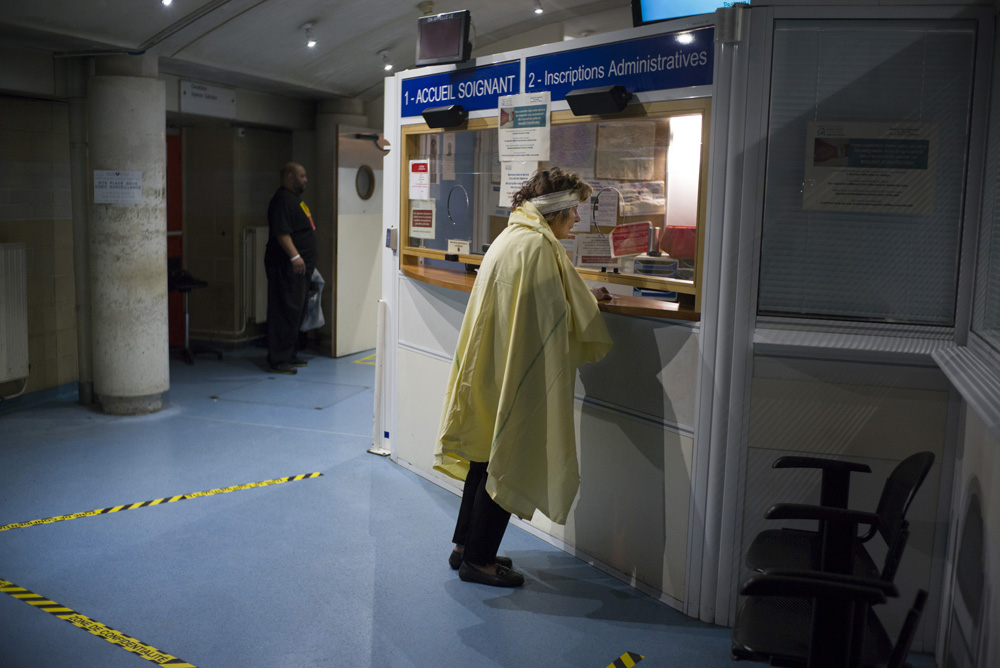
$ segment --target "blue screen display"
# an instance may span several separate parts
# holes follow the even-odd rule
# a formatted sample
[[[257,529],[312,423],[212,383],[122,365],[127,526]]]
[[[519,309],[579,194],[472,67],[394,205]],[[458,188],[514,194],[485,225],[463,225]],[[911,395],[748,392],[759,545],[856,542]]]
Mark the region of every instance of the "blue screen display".
[[[712,13],[718,8],[732,5],[734,0],[725,1],[721,0],[633,0],[633,18],[636,25],[687,16]],[[740,0],[749,4],[751,0]]]

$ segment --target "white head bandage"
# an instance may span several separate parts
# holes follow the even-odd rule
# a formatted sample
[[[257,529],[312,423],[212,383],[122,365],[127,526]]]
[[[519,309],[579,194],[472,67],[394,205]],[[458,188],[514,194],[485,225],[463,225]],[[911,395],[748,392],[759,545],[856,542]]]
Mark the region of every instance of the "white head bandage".
[[[571,190],[563,190],[532,198],[530,201],[543,215],[571,208],[578,205],[581,201],[578,195]]]

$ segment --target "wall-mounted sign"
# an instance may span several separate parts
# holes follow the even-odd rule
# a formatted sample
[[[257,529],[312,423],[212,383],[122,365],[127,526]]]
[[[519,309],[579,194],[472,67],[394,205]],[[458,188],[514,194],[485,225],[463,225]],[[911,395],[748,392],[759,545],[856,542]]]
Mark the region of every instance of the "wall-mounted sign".
[[[236,119],[236,90],[189,81],[180,81],[180,100],[179,104],[181,113],[189,113],[207,116]]]
[[[415,238],[432,239],[436,237],[435,220],[435,200],[411,200],[410,205],[410,236]]]
[[[94,204],[108,203],[113,204],[142,204],[142,171],[132,171],[94,170]]]
[[[935,124],[910,122],[831,122],[808,122],[803,195],[803,208],[807,210],[882,213],[927,214],[933,209],[935,185],[935,155],[937,128]]]
[[[401,117],[419,116],[424,109],[459,104],[467,111],[472,111],[497,108],[499,96],[520,93],[520,61],[456,70],[427,76],[404,79],[401,84],[400,97]]]
[[[427,200],[430,196],[430,161],[427,159],[409,160],[409,199],[414,200]]]
[[[570,90],[622,84],[630,93],[707,85],[712,83],[714,43],[714,28],[707,27],[692,30],[526,58],[525,92],[550,91],[552,100],[562,100]]]

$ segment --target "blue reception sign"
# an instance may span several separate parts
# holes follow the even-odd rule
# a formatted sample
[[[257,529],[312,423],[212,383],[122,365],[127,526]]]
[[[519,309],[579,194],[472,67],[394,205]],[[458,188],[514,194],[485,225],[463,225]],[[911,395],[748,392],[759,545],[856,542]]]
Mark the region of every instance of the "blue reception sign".
[[[514,62],[457,70],[421,77],[417,77],[403,80],[400,96],[402,117],[419,116],[425,108],[460,104],[468,111],[498,108],[498,96],[520,93],[520,62]]]
[[[550,91],[552,101],[564,99],[567,92],[577,89],[621,84],[631,93],[706,85],[712,84],[714,43],[714,28],[708,27],[694,30],[668,34],[528,58],[526,63],[525,92]]]

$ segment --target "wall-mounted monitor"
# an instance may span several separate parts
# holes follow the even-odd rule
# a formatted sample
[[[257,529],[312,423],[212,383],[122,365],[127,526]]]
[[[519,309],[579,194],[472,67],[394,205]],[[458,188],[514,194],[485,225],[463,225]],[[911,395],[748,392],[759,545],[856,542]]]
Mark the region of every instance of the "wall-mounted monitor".
[[[418,17],[418,31],[416,47],[416,66],[421,66],[464,62],[470,59],[471,47],[469,37],[471,18],[468,9],[452,12]]]
[[[634,27],[681,17],[712,13],[719,8],[733,5],[735,1],[713,0],[631,0]],[[749,4],[751,0],[739,0]]]

